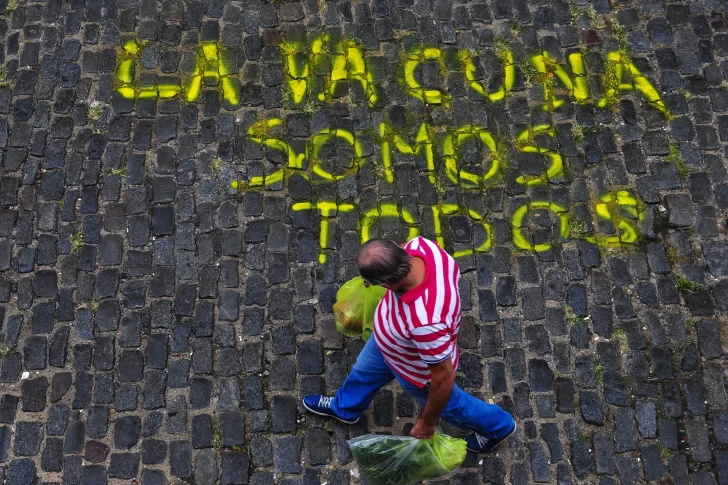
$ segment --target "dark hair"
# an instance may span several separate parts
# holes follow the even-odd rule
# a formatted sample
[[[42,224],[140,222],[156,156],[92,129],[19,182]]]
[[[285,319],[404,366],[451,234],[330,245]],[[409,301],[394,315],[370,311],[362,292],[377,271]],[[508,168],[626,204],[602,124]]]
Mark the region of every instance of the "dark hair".
[[[392,240],[372,239],[360,246],[355,255],[355,262],[362,277],[372,285],[395,284],[403,280],[409,274],[412,257]]]

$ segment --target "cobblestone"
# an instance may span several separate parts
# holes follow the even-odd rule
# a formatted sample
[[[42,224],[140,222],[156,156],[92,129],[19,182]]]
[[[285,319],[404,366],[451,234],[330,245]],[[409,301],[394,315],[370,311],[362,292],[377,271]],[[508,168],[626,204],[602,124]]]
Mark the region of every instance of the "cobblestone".
[[[728,287],[725,228],[728,194],[724,144],[728,138],[725,16],[716,2],[492,2],[197,2],[167,0],[160,2],[21,2],[0,21],[0,63],[6,73],[0,87],[0,271],[0,482],[81,484],[132,481],[146,485],[191,483],[316,485],[357,483],[346,439],[369,432],[406,434],[420,411],[394,384],[380,392],[360,423],[352,428],[304,413],[298,399],[307,393],[332,393],[342,384],[361,347],[361,340],[341,337],[331,315],[337,289],[355,274],[353,255],[364,234],[401,240],[417,231],[455,254],[463,276],[459,384],[513,412],[521,430],[497,455],[469,456],[460,471],[437,484],[671,481],[698,484],[727,483],[724,351]],[[338,65],[345,79],[334,83],[331,71]],[[585,77],[577,76],[575,59],[583,59]]]

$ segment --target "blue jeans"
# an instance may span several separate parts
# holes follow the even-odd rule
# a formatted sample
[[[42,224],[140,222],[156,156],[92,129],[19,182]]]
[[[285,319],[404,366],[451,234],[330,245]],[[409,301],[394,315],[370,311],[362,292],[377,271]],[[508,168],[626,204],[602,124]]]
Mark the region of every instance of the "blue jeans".
[[[347,420],[355,420],[365,412],[378,390],[396,378],[405,392],[424,406],[427,400],[429,385],[424,388],[419,388],[394,372],[385,361],[372,336],[365,344],[345,382],[337,392],[332,403],[332,410],[340,417]],[[489,438],[496,439],[507,435],[513,430],[515,423],[512,417],[498,406],[479,400],[455,385],[450,398],[441,416],[444,420],[457,427],[469,429]]]

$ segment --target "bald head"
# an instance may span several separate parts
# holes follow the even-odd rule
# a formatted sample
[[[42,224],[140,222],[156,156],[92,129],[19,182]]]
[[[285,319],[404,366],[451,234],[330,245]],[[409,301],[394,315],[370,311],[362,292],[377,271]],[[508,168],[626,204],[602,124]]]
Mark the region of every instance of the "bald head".
[[[390,284],[396,284],[406,278],[410,271],[412,257],[392,240],[372,239],[360,246],[355,255],[355,262],[362,277],[368,282],[375,285]]]

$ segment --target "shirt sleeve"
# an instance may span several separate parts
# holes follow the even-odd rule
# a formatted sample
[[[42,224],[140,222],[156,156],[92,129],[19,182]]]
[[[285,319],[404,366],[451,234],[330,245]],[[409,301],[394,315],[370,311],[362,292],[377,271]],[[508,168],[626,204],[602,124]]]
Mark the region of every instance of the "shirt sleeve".
[[[421,360],[427,364],[436,364],[443,361],[452,355],[452,333],[448,325],[444,323],[435,323],[415,328],[411,331],[410,336],[418,350]]]

